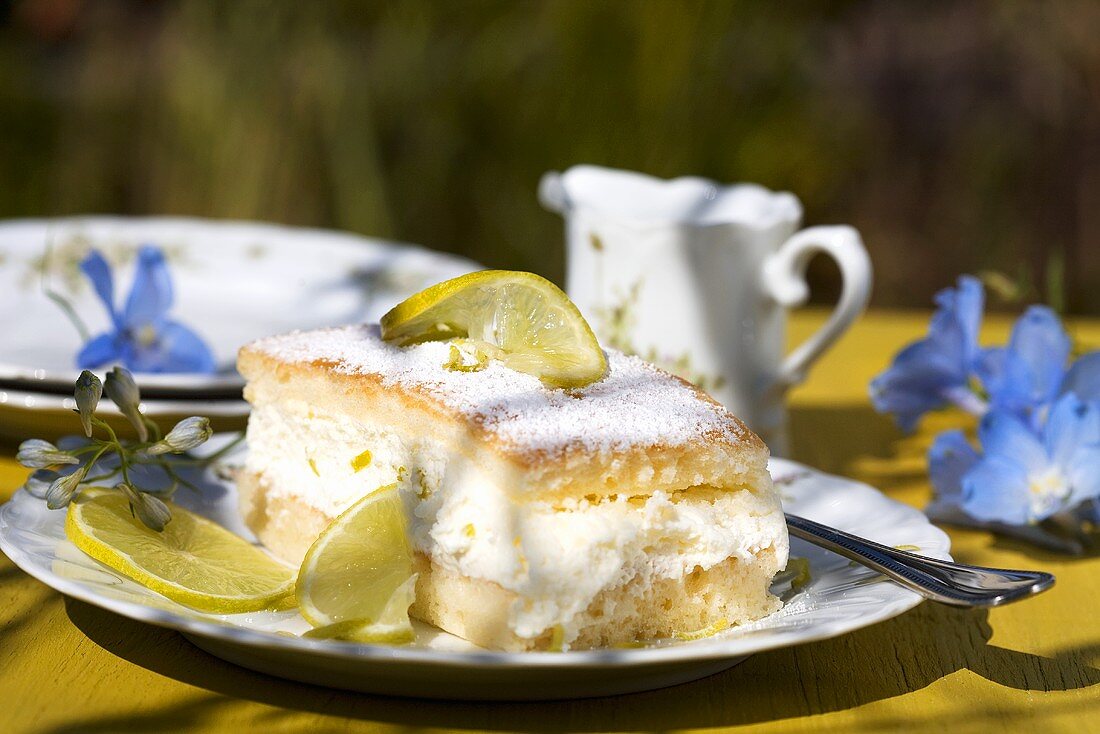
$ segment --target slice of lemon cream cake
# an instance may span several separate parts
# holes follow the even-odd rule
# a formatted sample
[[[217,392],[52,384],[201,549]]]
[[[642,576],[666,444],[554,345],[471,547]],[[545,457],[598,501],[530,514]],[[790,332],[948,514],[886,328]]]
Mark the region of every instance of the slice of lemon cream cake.
[[[297,563],[333,517],[373,490],[397,482],[405,509],[418,579],[411,615],[485,647],[509,650],[601,647],[669,637],[687,637],[760,618],[781,606],[768,589],[773,576],[787,564],[788,538],[780,503],[767,471],[767,448],[736,417],[695,387],[636,358],[609,351],[605,377],[581,389],[561,390],[495,360],[466,372],[447,341],[400,347],[383,341],[375,324],[294,333],[260,340],[242,349],[238,362],[252,409],[247,435],[249,455],[240,480],[242,515],[258,536],[274,553]]]

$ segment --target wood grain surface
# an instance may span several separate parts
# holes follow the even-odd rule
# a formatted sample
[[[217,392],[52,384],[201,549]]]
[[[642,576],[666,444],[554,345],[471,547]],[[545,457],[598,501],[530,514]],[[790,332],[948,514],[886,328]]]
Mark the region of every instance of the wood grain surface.
[[[989,611],[963,611],[926,603],[895,619],[834,639],[755,655],[733,669],[701,681],[659,691],[612,698],[532,704],[449,703],[392,699],[323,689],[276,679],[231,665],[198,650],[174,632],[134,622],[62,596],[33,580],[0,555],[0,733],[164,731],[346,732],[443,730],[630,731],[705,729],[776,732],[985,731],[1100,731],[1100,557],[1067,558],[976,531],[949,529],[956,559],[984,565],[1039,568],[1058,575],[1054,590],[1027,602]],[[791,397],[792,458],[871,483],[895,499],[920,507],[930,496],[923,454],[933,434],[958,419],[937,414],[914,436],[902,436],[867,404],[866,385],[899,346],[923,332],[929,314],[873,312],[863,319]],[[22,482],[23,472],[13,461],[14,445],[0,446],[0,500],[5,498]],[[791,342],[798,341],[823,321],[824,313],[798,313],[791,323]],[[1092,349],[1100,345],[1100,321],[1073,324],[1074,335]],[[986,338],[1002,338],[1010,322],[994,318]]]

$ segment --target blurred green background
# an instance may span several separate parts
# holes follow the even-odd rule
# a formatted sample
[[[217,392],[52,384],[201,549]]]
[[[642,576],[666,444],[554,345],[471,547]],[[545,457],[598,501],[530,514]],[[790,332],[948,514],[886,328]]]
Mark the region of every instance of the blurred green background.
[[[814,3],[549,0],[542,2],[141,2],[61,0],[0,1],[0,217],[85,213],[178,214],[255,219],[346,229],[462,253],[491,266],[534,270],[561,280],[562,223],[536,203],[540,174],[584,161],[667,175],[698,174],[724,181],[753,181],[800,195],[810,224],[849,222],[861,229],[877,269],[877,306],[928,306],[931,294],[963,272],[992,271],[1004,295],[1047,301],[1074,314],[1100,312],[1100,2],[1014,3],[818,2]],[[836,276],[828,262],[814,262],[816,297],[825,302],[835,296]]]

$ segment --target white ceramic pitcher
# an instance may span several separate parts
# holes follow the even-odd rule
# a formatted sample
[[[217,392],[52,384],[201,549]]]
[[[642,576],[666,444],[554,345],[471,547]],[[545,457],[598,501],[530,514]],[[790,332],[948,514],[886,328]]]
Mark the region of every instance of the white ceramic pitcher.
[[[696,177],[663,180],[637,173],[584,165],[544,175],[539,192],[542,205],[565,216],[567,245],[567,290],[605,345],[643,356],[699,385],[745,420],[779,456],[787,452],[785,393],[804,379],[810,367],[862,312],[869,296],[872,277],[870,261],[857,231],[849,226],[817,226],[798,231],[803,209],[794,194],[774,192],[754,184],[721,185]],[[804,275],[810,259],[822,251],[837,261],[844,281],[839,302],[824,327],[784,357],[786,309],[805,303],[809,294]]]

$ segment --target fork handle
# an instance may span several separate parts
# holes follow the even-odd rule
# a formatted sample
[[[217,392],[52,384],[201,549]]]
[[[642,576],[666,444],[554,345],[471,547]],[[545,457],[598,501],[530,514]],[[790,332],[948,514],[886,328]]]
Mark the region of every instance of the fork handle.
[[[986,568],[933,559],[886,546],[798,516],[786,514],[788,529],[792,535],[848,558],[885,575],[926,598],[949,605],[963,607],[992,607],[1016,601],[1049,589],[1055,582],[1054,576],[1043,572]]]

